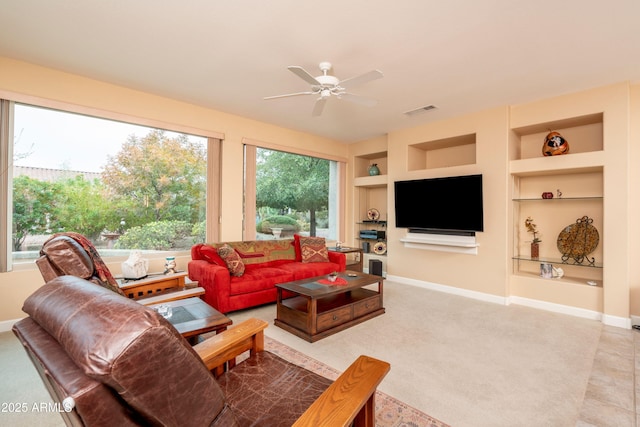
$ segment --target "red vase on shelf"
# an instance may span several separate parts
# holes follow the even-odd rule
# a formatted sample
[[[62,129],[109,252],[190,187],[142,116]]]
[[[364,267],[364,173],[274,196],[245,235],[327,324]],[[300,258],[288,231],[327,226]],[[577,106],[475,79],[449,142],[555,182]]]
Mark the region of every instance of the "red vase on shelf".
[[[531,243],[531,258],[534,259],[538,259],[539,257],[539,243],[535,242]]]

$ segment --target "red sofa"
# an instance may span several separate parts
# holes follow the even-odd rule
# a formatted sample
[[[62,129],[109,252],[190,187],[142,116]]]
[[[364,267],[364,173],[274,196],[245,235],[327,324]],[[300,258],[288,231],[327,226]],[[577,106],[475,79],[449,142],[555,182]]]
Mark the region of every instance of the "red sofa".
[[[276,284],[328,274],[334,271],[344,271],[346,267],[346,257],[343,253],[328,252],[328,262],[310,262],[302,257],[298,238],[283,240],[265,240],[234,242],[226,242],[238,254],[244,265],[244,273],[239,276],[232,275],[223,259],[218,255],[217,248],[225,244],[225,242],[210,244],[195,244],[190,251],[192,259],[188,264],[189,279],[199,282],[199,286],[205,289],[204,301],[221,312],[225,313],[268,303],[275,302],[277,297]]]

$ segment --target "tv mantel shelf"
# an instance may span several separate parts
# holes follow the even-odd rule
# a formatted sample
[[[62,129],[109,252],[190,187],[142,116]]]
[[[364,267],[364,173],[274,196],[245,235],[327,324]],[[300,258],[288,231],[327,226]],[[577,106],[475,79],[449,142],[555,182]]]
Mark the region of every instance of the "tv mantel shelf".
[[[453,252],[467,254],[477,255],[477,249],[479,245],[476,241],[475,236],[440,235],[436,234],[407,233],[405,237],[399,240],[408,248],[448,252]]]

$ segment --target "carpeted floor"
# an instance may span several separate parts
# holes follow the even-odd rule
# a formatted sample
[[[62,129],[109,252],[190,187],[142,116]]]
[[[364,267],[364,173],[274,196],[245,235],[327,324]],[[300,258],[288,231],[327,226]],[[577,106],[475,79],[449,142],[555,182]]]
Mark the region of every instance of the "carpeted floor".
[[[273,325],[276,310],[273,304],[230,314],[236,324],[249,317],[257,317],[270,322],[266,335],[342,372],[361,353],[390,362],[391,370],[380,385],[379,390],[441,421],[456,427],[535,426],[575,426],[578,421],[603,326],[600,322],[515,305],[503,306],[393,282],[386,280],[384,290],[385,314],[314,343],[309,343]]]
[[[391,369],[378,390],[400,403],[452,426],[539,426],[613,425],[605,421],[583,422],[579,420],[588,402],[593,402],[590,418],[595,420],[605,400],[599,390],[621,389],[622,379],[603,379],[600,357],[609,351],[601,346],[619,335],[625,342],[624,352],[631,352],[631,369],[633,369],[633,336],[631,331],[611,332],[599,322],[514,305],[506,307],[387,281],[384,296],[385,314],[312,344],[305,341],[273,325],[275,306],[270,305],[230,314],[235,324],[249,317],[262,318],[270,323],[266,336],[325,365],[327,371],[343,371],[361,353],[391,362]],[[49,398],[31,364],[10,332],[0,335],[0,403],[15,402],[37,403]],[[13,414],[0,412],[0,425],[62,425],[60,415],[43,413]],[[622,350],[615,349],[609,358],[618,368]],[[623,414],[635,417],[632,406]],[[633,402],[633,388],[626,396]],[[407,426],[421,426],[418,422],[403,424]],[[614,404],[620,407],[619,399]]]

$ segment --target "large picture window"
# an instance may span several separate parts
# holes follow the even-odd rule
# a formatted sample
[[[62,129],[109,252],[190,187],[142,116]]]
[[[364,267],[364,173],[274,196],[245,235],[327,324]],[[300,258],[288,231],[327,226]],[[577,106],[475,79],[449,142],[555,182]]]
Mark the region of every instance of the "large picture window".
[[[11,192],[13,209],[10,220],[13,262],[30,261],[36,257],[43,242],[55,232],[74,231],[85,235],[94,243],[103,256],[124,255],[133,249],[151,252],[173,252],[189,250],[194,243],[206,240],[206,211],[208,138],[16,103],[13,109],[13,139]]]
[[[291,238],[294,233],[322,237],[332,240],[339,240],[339,162],[318,157],[259,147],[250,147],[252,154],[255,150],[255,183],[248,179],[248,186],[255,185],[255,201],[247,200],[247,204],[255,202],[255,238],[262,239]],[[250,239],[254,236],[244,236]],[[246,193],[253,194],[253,190]]]

